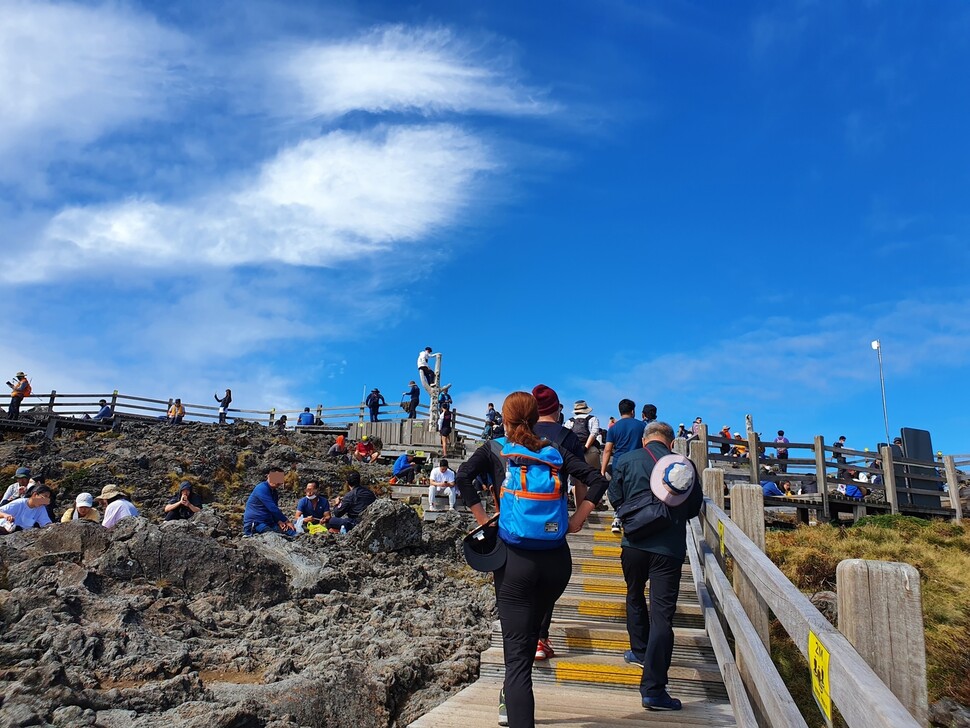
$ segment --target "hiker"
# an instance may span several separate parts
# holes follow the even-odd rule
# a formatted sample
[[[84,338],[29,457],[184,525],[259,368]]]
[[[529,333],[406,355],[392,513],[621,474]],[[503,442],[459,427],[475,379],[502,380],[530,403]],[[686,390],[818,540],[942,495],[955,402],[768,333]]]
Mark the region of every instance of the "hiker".
[[[188,481],[183,481],[180,485],[178,494],[171,497],[163,509],[165,521],[186,520],[190,518],[202,509],[202,502],[201,497],[193,492],[192,484]]]
[[[363,435],[361,439],[355,446],[353,453],[353,458],[359,462],[368,463],[375,462],[381,453],[375,447],[368,435]]]
[[[606,477],[612,459],[615,458],[614,468],[625,454],[640,448],[644,430],[646,426],[643,421],[635,418],[635,403],[628,399],[622,399],[618,404],[620,419],[614,427],[608,430],[601,466],[601,473]],[[611,526],[611,532],[620,535],[622,528],[619,517],[614,517]]]
[[[371,490],[361,483],[360,473],[354,469],[346,474],[345,484],[351,489],[348,493],[334,502],[333,515],[329,523],[330,530],[338,530],[342,529],[350,530],[356,526],[365,511],[377,498]]]
[[[7,504],[0,507],[0,535],[30,528],[51,526],[52,522],[47,509],[52,497],[51,487],[41,484],[35,484],[28,488],[25,495],[14,500]]]
[[[91,419],[101,421],[110,419],[114,416],[111,407],[105,399],[100,399],[98,403],[100,407],[98,413]]]
[[[739,432],[733,432],[733,440],[732,447],[730,451],[730,455],[735,458],[742,459],[746,457],[747,451],[747,441],[743,438],[741,436]]]
[[[330,447],[327,453],[328,458],[336,459],[339,462],[346,464],[350,464],[351,461],[346,444],[346,437],[343,435],[338,435],[335,440],[334,444]]]
[[[586,463],[600,471],[601,461],[601,447],[598,439],[600,429],[598,420],[585,400],[579,400],[574,403],[573,416],[563,425],[567,428],[571,429],[577,437],[584,449]]]
[[[404,484],[413,484],[415,479],[416,472],[415,457],[411,452],[406,452],[401,455],[395,460],[392,473],[397,483]]]
[[[105,528],[111,529],[120,521],[129,517],[137,517],[139,512],[127,495],[116,484],[110,483],[104,486],[97,499],[104,504],[104,514],[102,524]]]
[[[443,408],[446,404],[450,409],[453,405],[453,399],[449,390],[451,385],[449,384],[439,392],[438,399],[439,409]]]
[[[781,443],[776,446],[776,457],[784,462],[779,463],[779,470],[783,473],[787,473],[787,471],[789,455],[788,447],[789,441],[783,430],[778,430],[774,443]]]
[[[381,406],[386,406],[386,402],[383,396],[377,388],[374,388],[366,398],[365,403],[369,410],[370,414],[370,422],[378,422],[379,411]]]
[[[20,371],[15,376],[13,381],[7,383],[11,388],[11,399],[7,417],[12,420],[19,420],[19,411],[24,398],[31,395],[32,390],[31,385],[24,372]]]
[[[627,587],[626,601],[627,627],[630,645],[623,658],[626,662],[643,668],[640,686],[642,705],[649,710],[681,710],[681,701],[667,694],[666,687],[674,642],[673,619],[678,597],[683,566],[686,556],[686,523],[700,512],[703,496],[694,465],[685,457],[671,453],[675,433],[669,424],[657,421],[644,428],[643,448],[627,454],[614,469],[614,476],[609,486],[609,498],[615,509],[642,493],[652,492],[651,503],[658,501],[666,506],[669,521],[665,527],[647,535],[631,534],[625,528],[621,546],[621,563]],[[650,596],[649,610],[644,596],[648,580]]]
[[[646,424],[657,420],[657,407],[652,404],[645,404],[642,409],[641,416],[642,421]]]
[[[787,495],[785,491],[779,487],[773,479],[776,475],[776,471],[772,468],[762,467],[762,474],[760,482],[765,497],[773,496],[774,497],[783,497]]]
[[[486,423],[483,429],[483,440],[487,441],[496,438],[504,436],[503,420],[501,414],[495,410],[494,404],[490,402],[487,406],[487,411],[485,417]]]
[[[99,523],[101,519],[99,511],[94,506],[94,501],[93,497],[90,493],[82,492],[77,495],[73,505],[69,507],[61,517],[60,522],[65,523],[81,520]]]
[[[719,436],[728,440],[732,439],[732,433],[729,425],[724,425],[719,433]],[[720,443],[720,454],[725,456],[730,454],[732,446],[729,442]]]
[[[584,459],[583,448],[573,432],[558,423],[561,410],[561,406],[557,393],[552,388],[540,383],[533,388],[532,393],[537,403],[538,419],[532,430],[536,435],[547,440],[555,446],[569,451],[578,459]],[[545,613],[540,622],[539,635],[534,659],[540,661],[555,657],[555,652],[550,641],[550,629],[554,604]],[[587,486],[574,478],[569,478],[570,486],[574,491],[575,502],[580,503],[586,498]]]
[[[229,406],[232,401],[232,397],[231,390],[227,388],[223,397],[221,398],[216,394],[214,394],[214,398],[219,404],[219,415],[218,424],[226,424],[226,419]]]
[[[295,535],[295,528],[279,508],[279,488],[283,485],[285,477],[283,470],[277,467],[272,467],[267,471],[266,479],[255,486],[246,503],[243,519],[243,536],[251,536],[267,532],[274,532],[289,536]]]
[[[320,524],[325,525],[331,519],[331,507],[328,499],[320,493],[318,481],[312,480],[306,484],[304,497],[298,502],[295,517],[296,530],[300,531],[303,524]]]
[[[692,425],[691,429],[691,433],[687,440],[694,439],[700,437],[701,433],[702,425],[702,417],[696,417]]]
[[[687,430],[684,423],[680,423],[678,426],[678,430],[676,434],[676,439],[690,439],[692,434],[691,432]]]
[[[571,574],[572,562],[565,534],[578,532],[609,485],[597,470],[569,451],[555,448],[532,431],[539,419],[537,399],[527,392],[514,392],[506,398],[502,410],[507,434],[504,440],[492,441],[478,448],[459,469],[456,482],[477,523],[484,526],[489,520],[473,484],[474,477],[492,472],[494,482],[504,482],[507,462],[512,473],[508,481],[512,488],[503,490],[497,533],[507,552],[505,563],[494,570],[496,601],[502,629],[505,666],[505,682],[499,697],[499,724],[522,728],[534,727],[535,702],[532,687],[532,670],[542,617],[551,609],[565,589]],[[560,478],[564,476],[575,476],[589,487],[586,497],[569,518]],[[546,506],[532,517],[521,518],[520,494],[528,492],[557,493],[562,497],[531,501],[530,507]],[[525,474],[533,480],[527,491],[518,485],[524,462],[533,462],[537,459],[546,463],[527,468]],[[526,455],[526,461],[516,461],[516,454]],[[553,477],[552,468],[558,466],[558,477]]]
[[[611,428],[616,424],[616,419],[614,416],[610,416],[608,422],[607,432]]]
[[[437,511],[434,499],[436,494],[444,493],[448,498],[450,511],[454,511],[456,503],[455,472],[450,469],[448,459],[442,458],[439,462],[439,467],[434,469],[430,475],[430,484],[428,490],[428,511]]]
[[[181,402],[180,398],[176,398],[168,411],[168,416],[167,420],[169,425],[177,424],[181,424],[185,415],[185,409]]]
[[[408,385],[409,389],[401,395],[407,398],[408,405],[407,409],[408,419],[416,419],[417,412],[417,408],[420,398],[420,391],[415,381],[411,380]]]
[[[425,381],[429,387],[434,385],[435,381],[435,376],[434,372],[429,365],[429,358],[432,354],[433,350],[430,346],[419,352],[417,360],[417,367],[419,371],[424,374]]]
[[[14,500],[25,496],[27,490],[30,485],[35,484],[31,477],[31,470],[27,467],[20,467],[15,472],[15,481],[6,490],[3,496],[0,500],[0,505],[4,505]]]
[[[310,426],[314,425],[315,419],[309,407],[305,407],[302,413],[298,414],[298,419],[296,425],[297,427]]]
[[[453,414],[450,409],[450,405],[446,403],[442,405],[441,412],[438,419],[437,428],[441,438],[442,454],[443,458],[447,456],[447,446],[448,438],[452,432],[453,426]]]

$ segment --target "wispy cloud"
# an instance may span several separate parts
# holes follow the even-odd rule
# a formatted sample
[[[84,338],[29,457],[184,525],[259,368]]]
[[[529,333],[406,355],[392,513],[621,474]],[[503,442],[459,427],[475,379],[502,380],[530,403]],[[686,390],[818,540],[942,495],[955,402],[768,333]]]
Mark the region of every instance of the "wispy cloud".
[[[45,193],[44,164],[78,145],[83,145],[133,122],[162,115],[176,93],[180,71],[190,44],[182,34],[159,25],[151,18],[116,6],[98,8],[75,4],[0,0],[0,127],[0,184],[16,185],[19,195],[27,191],[36,195]]]
[[[557,108],[541,90],[528,88],[517,81],[506,60],[489,56],[446,29],[416,28],[390,26],[374,30],[361,37],[345,41],[314,44],[287,54],[278,60],[278,75],[293,93],[282,93],[289,111],[306,116],[337,117],[352,111],[417,113],[425,115],[446,112],[480,112],[510,116],[548,114]]]
[[[114,204],[67,208],[52,219],[22,270],[2,274],[10,279],[42,280],[109,263],[114,267],[169,268],[191,260],[194,265],[223,267],[272,262],[312,266],[331,266],[431,236],[455,221],[471,200],[482,177],[499,167],[484,142],[454,125],[395,126],[366,133],[332,132],[285,149],[233,189],[211,191],[208,196],[179,205],[163,204],[142,197]]]

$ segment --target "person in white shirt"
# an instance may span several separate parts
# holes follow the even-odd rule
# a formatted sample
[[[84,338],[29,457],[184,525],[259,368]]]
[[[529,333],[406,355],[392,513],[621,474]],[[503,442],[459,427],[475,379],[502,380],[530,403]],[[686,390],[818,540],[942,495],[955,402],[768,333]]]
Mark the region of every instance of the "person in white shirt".
[[[433,386],[435,382],[435,374],[429,365],[429,358],[432,354],[433,350],[432,347],[425,347],[419,354],[417,360],[417,367],[419,371],[423,373],[428,386]]]
[[[138,510],[123,491],[115,484],[106,484],[99,495],[98,500],[106,504],[102,524],[106,528],[112,528],[121,520],[131,516],[136,517],[140,514]]]
[[[5,504],[19,498],[24,497],[29,486],[35,484],[31,477],[31,472],[29,468],[25,467],[17,468],[15,475],[16,480],[6,490],[2,498],[0,498],[0,504]]]
[[[454,471],[450,469],[447,459],[442,458],[439,463],[439,467],[433,470],[430,476],[430,482],[428,494],[429,507],[428,511],[436,511],[437,509],[434,504],[435,495],[443,493],[447,495],[449,502],[449,510],[455,510],[456,500],[455,475]]]
[[[45,527],[51,525],[51,520],[47,511],[47,507],[51,499],[51,489],[45,485],[34,485],[29,488],[25,497],[18,498],[10,503],[0,507],[0,533],[6,533],[33,528],[34,526]]]

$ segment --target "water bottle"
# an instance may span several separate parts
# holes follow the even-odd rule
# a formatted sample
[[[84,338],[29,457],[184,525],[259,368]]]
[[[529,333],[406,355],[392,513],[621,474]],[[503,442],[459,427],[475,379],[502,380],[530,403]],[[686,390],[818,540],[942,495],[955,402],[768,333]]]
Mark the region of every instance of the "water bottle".
[[[346,535],[347,532],[346,525],[342,525],[339,533],[342,535]]]

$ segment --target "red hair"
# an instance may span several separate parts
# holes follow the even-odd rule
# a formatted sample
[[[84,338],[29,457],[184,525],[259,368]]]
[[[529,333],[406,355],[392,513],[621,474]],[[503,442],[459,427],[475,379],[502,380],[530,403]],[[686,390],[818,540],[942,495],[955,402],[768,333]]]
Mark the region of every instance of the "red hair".
[[[532,430],[539,418],[537,401],[530,393],[518,391],[507,396],[502,407],[502,412],[506,434],[508,441],[525,447],[537,453],[543,447],[543,440],[536,435]]]

